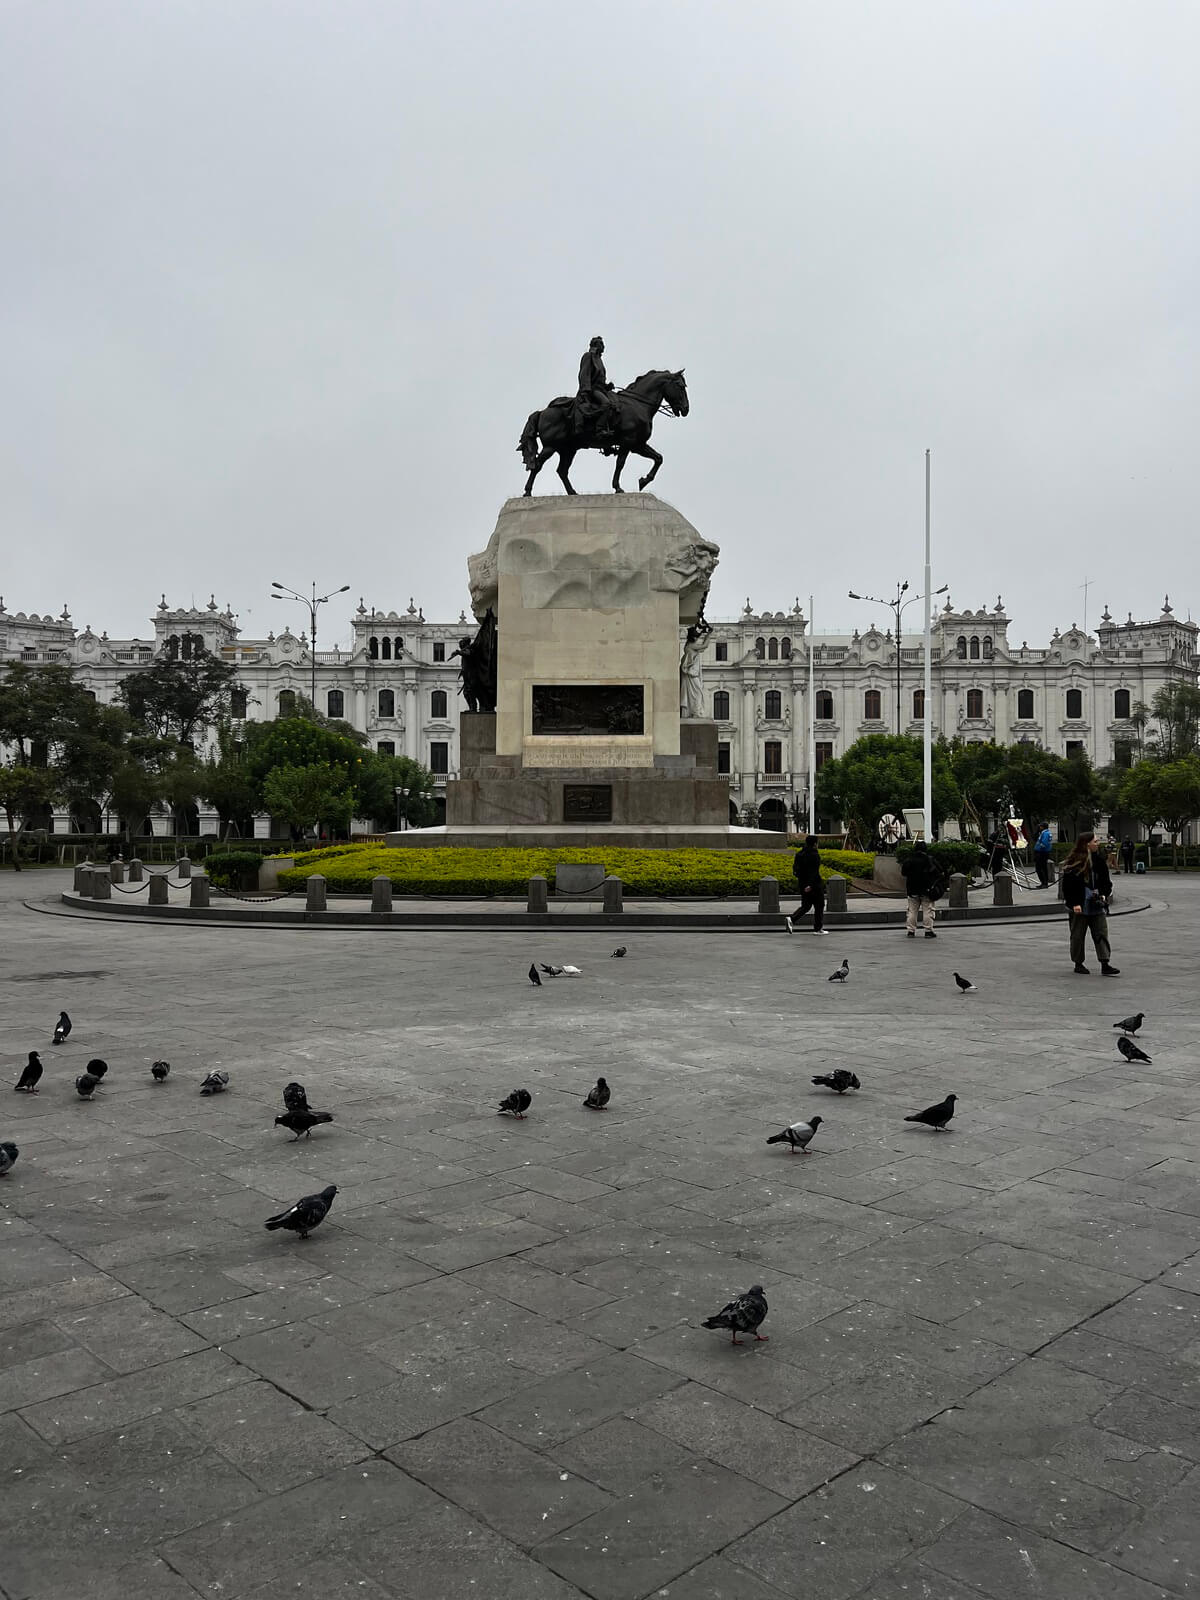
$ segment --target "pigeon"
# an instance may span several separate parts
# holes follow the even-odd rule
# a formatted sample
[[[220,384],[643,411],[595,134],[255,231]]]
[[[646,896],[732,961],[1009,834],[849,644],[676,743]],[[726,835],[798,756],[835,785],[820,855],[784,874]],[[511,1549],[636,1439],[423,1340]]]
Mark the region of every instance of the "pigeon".
[[[744,1294],[735,1298],[713,1316],[701,1323],[704,1328],[726,1328],[730,1330],[733,1344],[743,1343],[737,1336],[739,1332],[752,1332],[756,1341],[766,1342],[768,1336],[761,1335],[757,1330],[767,1315],[768,1308],[762,1285],[754,1285]]]
[[[807,1148],[823,1120],[820,1116],[813,1116],[808,1122],[800,1121],[786,1128],[781,1132],[768,1138],[766,1142],[770,1144],[785,1142],[789,1144],[789,1153],[794,1153],[797,1148],[807,1155]]]
[[[811,1082],[815,1085],[826,1086],[840,1095],[845,1093],[849,1089],[860,1089],[860,1081],[856,1074],[846,1069],[836,1069],[831,1074],[812,1077]]]
[[[944,1129],[954,1115],[956,1095],[951,1093],[940,1103],[914,1114],[905,1117],[904,1121],[915,1122],[930,1126],[936,1131]]]
[[[96,1087],[100,1081],[86,1072],[76,1078],[76,1088],[81,1099],[90,1100]]]
[[[19,1148],[13,1142],[0,1142],[0,1175],[6,1174],[12,1167],[19,1155]]]
[[[843,962],[840,968],[830,975],[828,981],[845,982],[848,976],[849,968],[849,962],[847,957]]]
[[[571,964],[553,965],[541,963],[541,971],[549,976],[554,977],[562,975],[581,975],[581,969]]]
[[[1138,1013],[1112,1025],[1114,1029],[1118,1029],[1128,1035],[1135,1036],[1142,1026],[1144,1019],[1144,1013]]]
[[[611,1095],[611,1091],[605,1079],[601,1076],[594,1087],[584,1099],[583,1104],[586,1108],[603,1110],[607,1108]]]
[[[284,1087],[283,1094],[283,1101],[287,1111],[303,1111],[309,1109],[307,1095],[305,1087],[294,1080]]]
[[[15,1088],[23,1092],[34,1093],[40,1092],[37,1086],[44,1070],[37,1051],[29,1051],[27,1064],[23,1069]]]
[[[226,1091],[229,1081],[229,1074],[221,1071],[214,1071],[209,1073],[203,1081],[200,1091],[201,1095],[209,1096]]]
[[[264,1225],[268,1230],[287,1229],[298,1233],[302,1239],[324,1220],[338,1191],[336,1185],[328,1185],[321,1193],[303,1197],[284,1211],[268,1219]]]
[[[103,1059],[95,1058],[87,1062],[86,1072],[99,1081],[104,1079],[108,1070],[108,1065]]]
[[[1144,1051],[1125,1035],[1121,1035],[1117,1041],[1118,1049],[1124,1058],[1131,1063],[1136,1062],[1150,1064],[1151,1058]]]
[[[498,1114],[511,1113],[519,1119],[524,1119],[524,1114],[530,1105],[532,1097],[530,1091],[523,1089],[514,1091],[499,1103]]]
[[[170,1071],[170,1063],[160,1060],[152,1063],[150,1070],[155,1081],[161,1083],[165,1081]]]
[[[290,1109],[284,1114],[275,1118],[275,1125],[283,1125],[295,1133],[295,1143],[301,1136],[310,1137],[312,1127],[324,1123],[328,1123],[334,1120],[332,1114],[325,1112],[317,1112],[305,1107]]]
[[[62,1011],[54,1028],[53,1045],[61,1045],[66,1039],[72,1030],[72,1023],[67,1013]]]
[[[972,981],[956,972],[953,975],[955,983],[962,994],[965,994],[977,992],[977,987]]]
[[[533,986],[542,986],[542,981],[540,977],[535,963],[531,963],[528,973],[529,980]]]
[[[611,958],[623,958],[627,953],[627,947],[622,945],[613,950]]]

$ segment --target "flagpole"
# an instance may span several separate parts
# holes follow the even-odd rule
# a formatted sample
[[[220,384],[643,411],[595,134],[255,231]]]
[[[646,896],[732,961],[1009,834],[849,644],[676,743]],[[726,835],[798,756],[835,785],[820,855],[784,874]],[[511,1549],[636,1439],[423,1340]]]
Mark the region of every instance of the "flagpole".
[[[809,638],[808,665],[809,669],[808,698],[808,760],[809,782],[808,833],[816,833],[816,800],[815,793],[816,779],[815,756],[815,694],[814,657],[815,641],[813,631],[813,598],[810,594],[809,611]]]
[[[931,619],[932,597],[930,525],[930,452],[927,448],[925,455],[924,639],[923,752],[923,785],[924,835],[927,840],[932,840],[932,720]]]

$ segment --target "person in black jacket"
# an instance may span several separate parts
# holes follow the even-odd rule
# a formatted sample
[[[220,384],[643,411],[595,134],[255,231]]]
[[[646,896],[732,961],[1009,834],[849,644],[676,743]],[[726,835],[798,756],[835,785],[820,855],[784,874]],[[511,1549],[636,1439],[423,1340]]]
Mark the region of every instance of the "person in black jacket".
[[[1106,912],[1112,889],[1110,873],[1101,842],[1091,831],[1079,835],[1063,867],[1062,892],[1069,918],[1071,956],[1076,974],[1087,975],[1089,970],[1083,961],[1086,937],[1089,932],[1104,976],[1116,976],[1120,970],[1112,965]]]
[[[794,855],[793,870],[801,895],[801,903],[795,912],[785,918],[785,925],[789,934],[794,932],[794,921],[813,909],[813,933],[824,934],[823,924],[826,894],[820,871],[820,858],[816,836],[811,834],[806,836],[803,848]]]
[[[916,840],[912,854],[901,865],[901,873],[904,878],[907,892],[906,935],[915,938],[918,913],[923,913],[924,932],[927,939],[938,937],[933,930],[935,889],[939,870],[930,854],[925,840]]]

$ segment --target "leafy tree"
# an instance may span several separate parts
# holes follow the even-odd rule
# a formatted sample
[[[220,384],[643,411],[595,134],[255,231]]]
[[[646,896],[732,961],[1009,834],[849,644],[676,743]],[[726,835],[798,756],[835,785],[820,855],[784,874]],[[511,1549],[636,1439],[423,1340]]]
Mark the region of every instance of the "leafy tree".
[[[0,743],[15,746],[18,764],[39,765],[44,763],[33,758],[36,750],[43,746],[48,751],[89,720],[96,701],[76,682],[71,667],[53,664],[35,666],[23,663],[10,663],[0,679]]]
[[[1151,703],[1150,712],[1157,725],[1146,737],[1150,754],[1161,762],[1170,763],[1196,754],[1200,749],[1200,689],[1188,683],[1174,683],[1162,687],[1155,694]]]
[[[183,746],[193,747],[198,733],[215,724],[220,717],[229,713],[232,692],[236,685],[236,668],[200,648],[189,660],[160,658],[149,668],[125,677],[116,692],[135,724],[161,739],[173,739]]]
[[[300,717],[290,717],[267,723],[248,724],[245,730],[246,740],[245,765],[252,777],[261,784],[275,767],[326,764],[343,768],[348,782],[356,788],[360,769],[372,759],[359,743],[315,721]]]
[[[59,794],[59,782],[57,773],[48,767],[15,764],[10,766],[0,766],[0,804],[7,818],[13,869],[20,872],[19,845],[31,814],[44,805],[54,803]]]
[[[409,757],[376,755],[363,765],[357,787],[356,813],[371,820],[375,826],[384,829],[394,827],[397,815],[396,788],[405,788],[410,791],[403,805],[405,817],[409,826],[421,827],[432,823],[435,812],[433,773]]]
[[[841,758],[826,763],[817,776],[816,795],[818,812],[855,822],[862,838],[874,838],[876,823],[885,812],[921,806],[923,799],[923,752],[920,738],[877,734],[858,739]],[[948,746],[934,746],[932,769],[932,807],[934,824],[961,810],[961,795],[953,774]]]
[[[1119,790],[1120,808],[1149,826],[1160,822],[1171,835],[1174,868],[1178,871],[1178,836],[1189,820],[1200,814],[1200,756],[1193,754],[1170,763],[1146,758],[1125,774]]]
[[[1004,769],[1008,756],[1008,750],[991,742],[974,742],[956,738],[944,747],[953,776],[961,795],[963,812],[982,834],[982,814],[996,811],[998,801],[1005,788]]]
[[[272,815],[280,817],[291,826],[294,838],[298,838],[304,828],[324,823],[347,831],[355,802],[354,793],[343,769],[331,762],[277,767],[268,774],[263,784],[264,800]]]

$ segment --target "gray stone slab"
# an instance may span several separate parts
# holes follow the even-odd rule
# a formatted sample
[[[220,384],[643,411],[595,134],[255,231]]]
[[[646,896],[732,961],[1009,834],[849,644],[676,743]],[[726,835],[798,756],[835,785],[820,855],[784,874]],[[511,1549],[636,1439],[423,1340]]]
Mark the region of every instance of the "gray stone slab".
[[[981,1380],[951,1374],[916,1362],[881,1355],[877,1366],[820,1389],[782,1415],[782,1419],[858,1454],[874,1453],[899,1436],[918,1427],[948,1407],[960,1403]]]
[[[0,1373],[0,1412],[29,1407],[56,1396],[66,1395],[92,1384],[100,1384],[112,1376],[112,1369],[89,1352],[73,1346],[15,1363]]]
[[[679,1377],[628,1352],[610,1354],[584,1368],[522,1385],[519,1392],[485,1410],[482,1420],[523,1443],[542,1448],[559,1443],[678,1385]]]
[[[646,1478],[664,1473],[696,1458],[695,1453],[676,1444],[653,1429],[619,1416],[585,1433],[577,1435],[552,1447],[553,1458],[562,1466],[579,1474],[615,1494],[624,1495]]]
[[[127,1373],[154,1366],[204,1349],[209,1341],[164,1312],[155,1309],[138,1296],[131,1295],[103,1305],[57,1315],[58,1324],[75,1341],[99,1357],[112,1371]]]
[[[476,1413],[530,1387],[530,1374],[489,1352],[473,1349],[464,1354],[439,1359],[425,1358],[416,1372],[330,1408],[329,1419],[379,1451],[455,1419]]]
[[[216,1350],[207,1350],[144,1371],[94,1383],[46,1403],[25,1403],[21,1415],[44,1439],[57,1444],[74,1441],[93,1433],[109,1430],[246,1381],[249,1374],[237,1363]]]
[[[265,1382],[249,1382],[182,1408],[173,1414],[182,1426],[234,1465],[259,1488],[274,1494],[334,1469],[365,1458],[370,1453],[361,1442]]]
[[[364,1351],[332,1338],[315,1327],[297,1322],[233,1340],[225,1348],[225,1353],[253,1372],[264,1377],[307,1406],[323,1410],[339,1402],[378,1389],[393,1378],[393,1369]]]
[[[658,1589],[655,1593],[670,1600],[780,1600],[780,1590],[757,1579],[743,1568],[735,1566],[721,1556],[714,1556]]]
[[[395,1589],[386,1589],[368,1577],[345,1554],[331,1554],[278,1572],[264,1584],[242,1591],[241,1600],[394,1600]],[[189,1595],[196,1592],[188,1588]]]

